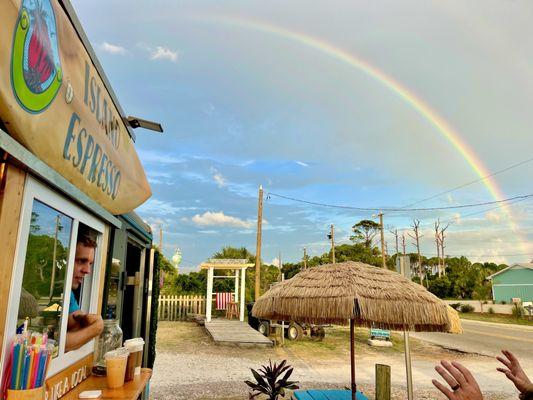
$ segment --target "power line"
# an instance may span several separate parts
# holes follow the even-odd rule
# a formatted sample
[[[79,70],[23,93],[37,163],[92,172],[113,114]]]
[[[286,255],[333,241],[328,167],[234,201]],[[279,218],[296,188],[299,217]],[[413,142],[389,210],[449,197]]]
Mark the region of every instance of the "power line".
[[[394,212],[417,211],[431,211],[468,208],[505,203],[517,200],[524,200],[533,197],[533,194],[520,195],[505,199],[469,204],[449,206],[439,207],[415,208],[391,207],[378,207],[374,208],[368,207],[359,207],[353,206],[337,205],[326,203],[314,202],[296,198],[269,192],[267,195],[267,200],[271,198],[272,196],[292,201],[316,206],[363,211],[375,211]]]
[[[513,254],[447,254],[446,257],[463,257],[461,256],[468,257],[501,257],[522,256],[533,256],[533,253],[517,253]],[[420,253],[423,255],[427,257],[427,256],[431,255],[431,257],[436,257],[436,255],[429,253]],[[415,253],[410,253],[415,255],[417,254]]]
[[[533,157],[528,159],[512,165],[503,169],[496,171],[480,178],[466,183],[455,187],[451,189],[444,191],[423,199],[417,201],[407,205],[404,207],[408,208],[421,203],[441,196],[463,188],[468,186],[482,181],[512,169],[533,161]]]

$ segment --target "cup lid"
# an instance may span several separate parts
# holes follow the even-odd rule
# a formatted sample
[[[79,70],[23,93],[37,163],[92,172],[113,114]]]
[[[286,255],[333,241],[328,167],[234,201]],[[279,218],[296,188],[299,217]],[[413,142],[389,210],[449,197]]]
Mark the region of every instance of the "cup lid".
[[[105,359],[110,358],[119,358],[126,357],[129,355],[129,351],[127,348],[123,347],[110,351],[108,351],[104,356]]]
[[[128,347],[133,346],[144,345],[144,343],[145,343],[143,338],[139,337],[140,338],[135,338],[129,339],[124,342],[124,346]]]

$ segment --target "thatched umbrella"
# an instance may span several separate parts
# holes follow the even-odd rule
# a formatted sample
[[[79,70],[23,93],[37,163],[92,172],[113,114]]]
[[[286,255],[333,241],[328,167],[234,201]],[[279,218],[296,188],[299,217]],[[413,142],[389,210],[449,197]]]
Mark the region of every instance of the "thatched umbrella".
[[[258,318],[304,322],[318,324],[326,324],[330,323],[344,325],[350,322],[352,396],[355,400],[356,385],[355,380],[354,349],[354,325],[404,331],[426,331],[460,333],[461,329],[458,313],[441,300],[429,292],[422,286],[393,271],[356,262],[334,263],[304,270],[293,277],[274,286],[257,300],[252,309],[252,314]]]

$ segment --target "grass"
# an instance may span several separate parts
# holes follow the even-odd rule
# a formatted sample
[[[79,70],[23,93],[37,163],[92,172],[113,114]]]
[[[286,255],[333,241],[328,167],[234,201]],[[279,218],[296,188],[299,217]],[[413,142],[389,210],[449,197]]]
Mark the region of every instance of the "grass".
[[[324,355],[331,355],[331,351],[348,354],[350,350],[349,345],[350,336],[349,331],[349,327],[345,326],[331,326],[326,328],[326,337],[321,341],[315,340],[305,337],[302,340],[292,341],[286,339],[284,346],[291,350],[302,351],[308,350],[317,353],[324,353]],[[370,336],[370,330],[367,328],[356,328],[355,333],[355,339],[356,347],[358,352],[371,353],[375,352],[392,354],[393,353],[404,353],[403,335],[393,332],[391,336],[393,346],[388,348],[381,347],[377,348],[369,346],[367,342]],[[411,339],[411,347],[412,351],[416,351],[422,345],[418,340]]]
[[[469,320],[473,320],[489,322],[498,323],[509,324],[513,324],[533,326],[533,319],[529,320],[526,318],[522,318],[518,319],[510,315],[505,314],[471,313],[460,313],[460,318]]]

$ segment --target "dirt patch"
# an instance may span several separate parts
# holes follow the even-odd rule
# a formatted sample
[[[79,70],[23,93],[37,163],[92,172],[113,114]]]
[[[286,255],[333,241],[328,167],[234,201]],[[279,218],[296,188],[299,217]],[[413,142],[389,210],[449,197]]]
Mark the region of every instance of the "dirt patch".
[[[344,327],[326,327],[326,337],[321,343],[307,338],[295,342],[285,341],[285,347],[267,348],[245,348],[216,345],[208,335],[203,327],[191,322],[159,322],[157,339],[157,354],[151,386],[152,399],[218,399],[235,400],[248,398],[248,390],[243,380],[251,379],[250,367],[256,369],[270,360],[277,361],[285,359],[294,367],[294,379],[299,381],[302,388],[343,388],[349,386],[349,329]],[[489,358],[453,352],[419,340],[411,339],[415,393],[416,399],[438,399],[443,397],[431,387],[431,379],[436,377],[433,367],[441,358],[458,360],[476,372],[482,386],[487,389],[485,398],[492,400],[516,398],[512,389],[500,387],[493,382],[497,373],[491,375],[493,367],[487,368]],[[402,335],[393,335],[393,348],[375,348],[367,345],[368,329],[357,329],[356,360],[358,385],[369,397],[373,398],[374,365],[378,363],[390,365],[392,369],[393,399],[405,399],[405,372]],[[510,390],[504,394],[500,390]]]

